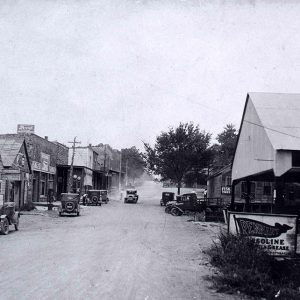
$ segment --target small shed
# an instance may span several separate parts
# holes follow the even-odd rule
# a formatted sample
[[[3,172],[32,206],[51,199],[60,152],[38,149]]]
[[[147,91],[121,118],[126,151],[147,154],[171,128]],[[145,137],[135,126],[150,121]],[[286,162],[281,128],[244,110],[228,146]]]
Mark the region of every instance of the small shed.
[[[300,213],[300,94],[258,93],[249,93],[246,99],[233,161],[232,166],[232,190],[241,181],[245,181],[247,185],[246,210],[251,210],[251,181],[260,182],[272,182],[274,186],[273,193],[273,201],[270,207],[271,212],[286,213]],[[235,200],[233,191],[231,201],[233,206]]]

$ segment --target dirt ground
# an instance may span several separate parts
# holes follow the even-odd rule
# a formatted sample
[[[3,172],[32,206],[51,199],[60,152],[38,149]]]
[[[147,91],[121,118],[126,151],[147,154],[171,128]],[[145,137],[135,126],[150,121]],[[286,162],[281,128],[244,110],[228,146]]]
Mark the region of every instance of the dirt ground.
[[[58,217],[56,212],[21,216],[19,232],[15,232],[12,227],[8,236],[0,236],[1,251],[0,260],[0,299],[134,299],[152,300],[157,299],[233,299],[233,296],[216,293],[203,277],[212,274],[213,270],[209,266],[207,259],[202,250],[208,247],[219,231],[220,225],[209,223],[198,223],[188,222],[189,216],[175,217],[164,213],[164,209],[158,203],[163,190],[159,184],[149,182],[139,189],[140,199],[138,204],[125,204],[119,199],[112,199],[108,204],[101,207],[84,207],[80,217]]]

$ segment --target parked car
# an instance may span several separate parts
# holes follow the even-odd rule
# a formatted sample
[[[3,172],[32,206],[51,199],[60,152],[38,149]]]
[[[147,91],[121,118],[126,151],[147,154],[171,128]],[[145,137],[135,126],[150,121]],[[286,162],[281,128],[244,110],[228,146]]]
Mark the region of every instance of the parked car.
[[[101,206],[102,205],[101,194],[101,190],[88,190],[87,194],[86,203],[88,205],[97,205]]]
[[[176,202],[170,203],[170,205],[168,205],[168,212],[175,216],[179,216],[186,212],[187,211],[197,212],[201,212],[204,208],[204,207],[197,198],[197,197],[196,193],[188,193],[182,195],[178,197]]]
[[[10,225],[14,225],[16,231],[17,231],[19,227],[19,223],[20,213],[16,211],[15,210],[15,203],[13,202],[4,202],[0,207],[0,233],[4,235],[8,234]]]
[[[61,216],[66,214],[69,215],[74,215],[74,214],[78,216],[80,215],[80,198],[79,194],[71,193],[62,193],[61,196],[61,204],[60,204],[58,209],[60,217]]]
[[[100,190],[100,196],[101,202],[107,204],[109,200],[108,195],[108,191],[106,190]]]
[[[137,190],[133,189],[127,189],[126,191],[126,195],[124,199],[124,203],[137,203],[139,197],[137,193]]]
[[[172,201],[174,201],[175,195],[175,193],[171,192],[163,192],[162,195],[162,197],[160,201],[160,205],[162,206],[166,206],[167,202]]]

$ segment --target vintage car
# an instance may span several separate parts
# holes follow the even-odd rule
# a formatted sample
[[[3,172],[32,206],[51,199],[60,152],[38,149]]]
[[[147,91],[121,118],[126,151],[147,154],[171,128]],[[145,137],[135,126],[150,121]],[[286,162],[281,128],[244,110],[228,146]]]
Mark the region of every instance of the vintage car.
[[[80,214],[80,198],[79,194],[73,193],[62,193],[61,196],[61,203],[58,208],[59,214],[60,216],[65,215],[75,215],[79,216]]]
[[[137,203],[139,196],[137,194],[137,190],[131,189],[127,189],[126,191],[126,195],[124,199],[124,203]]]
[[[160,201],[160,205],[162,206],[166,206],[167,202],[172,201],[174,201],[175,195],[175,193],[171,192],[163,192],[162,195],[162,197]]]
[[[107,204],[109,200],[108,195],[108,191],[106,190],[100,190],[100,194],[101,202]]]
[[[188,193],[178,196],[176,202],[169,202],[166,207],[166,212],[171,214],[175,216],[179,216],[186,212],[186,211],[197,212],[201,212],[204,208],[203,206],[197,198],[197,197],[196,193]]]
[[[101,194],[101,190],[88,190],[87,193],[86,204],[89,205],[97,205],[101,206],[102,205]]]
[[[15,211],[15,203],[13,202],[4,202],[3,205],[0,206],[0,233],[4,235],[8,234],[10,225],[14,225],[16,231],[19,227],[19,223],[20,213]]]

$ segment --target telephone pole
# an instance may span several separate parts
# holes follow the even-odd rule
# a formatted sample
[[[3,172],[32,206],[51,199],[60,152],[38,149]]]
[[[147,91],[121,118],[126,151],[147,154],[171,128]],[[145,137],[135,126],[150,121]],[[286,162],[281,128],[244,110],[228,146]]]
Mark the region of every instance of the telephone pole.
[[[73,149],[71,163],[70,167],[70,171],[68,183],[67,192],[70,193],[71,191],[71,189],[73,185],[73,167],[75,154],[75,150],[76,144],[81,144],[81,142],[77,142],[76,139],[76,135],[73,141],[74,142],[67,142],[72,144],[72,151]]]

